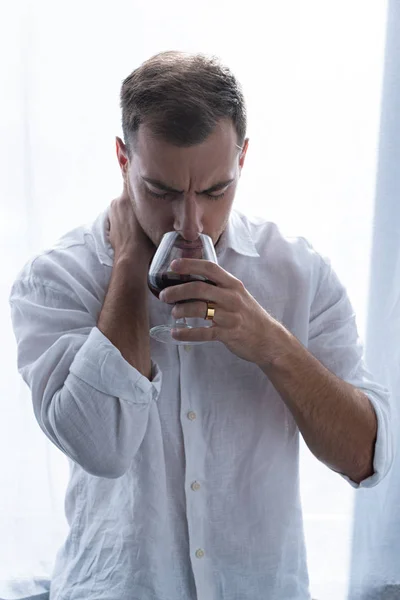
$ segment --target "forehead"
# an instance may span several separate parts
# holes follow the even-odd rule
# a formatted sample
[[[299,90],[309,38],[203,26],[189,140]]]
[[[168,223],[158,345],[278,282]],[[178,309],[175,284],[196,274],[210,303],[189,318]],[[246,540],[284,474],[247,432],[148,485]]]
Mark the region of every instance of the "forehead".
[[[237,162],[239,150],[237,143],[237,135],[233,123],[229,120],[221,120],[212,133],[203,143],[188,147],[177,147],[163,140],[155,138],[149,128],[145,125],[140,126],[136,139],[135,150],[135,159],[140,175],[164,180],[168,178],[167,184],[204,181],[220,176],[231,176]]]

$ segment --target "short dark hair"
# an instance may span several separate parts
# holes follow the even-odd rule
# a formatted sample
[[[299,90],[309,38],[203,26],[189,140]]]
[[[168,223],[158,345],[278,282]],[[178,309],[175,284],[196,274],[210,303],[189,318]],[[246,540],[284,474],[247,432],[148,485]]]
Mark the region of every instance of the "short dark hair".
[[[122,114],[122,126],[125,143],[129,153],[140,124],[147,123],[153,134],[177,146],[188,147],[202,142],[211,134],[219,120],[223,118],[230,118],[236,129],[239,147],[243,145],[246,134],[246,108],[243,92],[240,84],[230,69],[221,63],[218,57],[174,51],[160,53],[147,60],[127,77],[123,82],[120,95]]]

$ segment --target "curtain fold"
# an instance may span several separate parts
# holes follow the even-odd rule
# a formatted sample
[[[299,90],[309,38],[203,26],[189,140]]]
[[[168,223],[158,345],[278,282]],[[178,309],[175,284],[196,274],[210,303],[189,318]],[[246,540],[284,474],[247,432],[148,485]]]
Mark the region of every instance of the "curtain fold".
[[[400,598],[400,575],[400,447],[399,441],[400,371],[400,59],[400,3],[396,0],[390,0],[388,4],[388,14],[383,89],[382,94],[379,153],[371,262],[370,285],[366,343],[366,362],[379,380],[389,387],[392,395],[393,424],[397,449],[394,465],[388,477],[376,488],[356,493],[355,503],[350,592],[350,600]]]

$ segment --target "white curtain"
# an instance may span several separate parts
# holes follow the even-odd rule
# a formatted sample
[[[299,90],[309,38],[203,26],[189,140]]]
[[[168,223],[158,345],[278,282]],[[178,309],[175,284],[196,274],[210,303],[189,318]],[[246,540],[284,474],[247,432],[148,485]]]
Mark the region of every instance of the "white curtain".
[[[381,381],[390,388],[392,393],[393,419],[395,431],[399,429],[400,371],[400,203],[400,3],[396,0],[389,0],[388,12],[384,78],[383,86],[378,167],[372,245],[370,287],[366,342],[366,357],[369,364],[373,365]],[[397,452],[393,469],[385,480],[368,494],[363,490],[356,496],[351,576],[351,600],[385,598],[400,599],[400,456]]]
[[[17,374],[15,344],[9,316],[8,297],[14,277],[27,259],[51,245],[66,231],[95,218],[122,189],[114,148],[114,135],[121,135],[118,92],[123,78],[148,57],[167,48],[216,54],[229,64],[242,82],[248,103],[250,147],[236,202],[238,209],[276,221],[287,235],[305,235],[319,252],[328,255],[349,293],[357,314],[361,337],[365,334],[372,241],[378,141],[387,6],[384,0],[252,0],[204,0],[193,5],[185,0],[163,1],[117,0],[103,3],[89,0],[4,2],[0,3],[0,247],[2,259],[0,286],[0,324],[2,332],[0,386],[3,417],[0,421],[0,598],[12,598],[10,583],[49,578],[54,556],[66,532],[62,501],[68,473],[65,457],[49,443],[35,421],[28,390]],[[319,600],[345,600],[349,578],[354,495],[349,485],[317,461],[302,447],[302,495],[312,593]]]

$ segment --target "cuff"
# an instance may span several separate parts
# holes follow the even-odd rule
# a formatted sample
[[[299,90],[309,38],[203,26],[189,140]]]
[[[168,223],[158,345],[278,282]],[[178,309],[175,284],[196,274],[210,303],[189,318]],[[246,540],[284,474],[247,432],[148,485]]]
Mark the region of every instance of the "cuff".
[[[384,403],[382,400],[382,396],[375,393],[368,389],[363,389],[359,386],[371,402],[375,411],[377,419],[377,438],[375,443],[374,458],[373,462],[374,472],[371,476],[365,479],[358,484],[343,474],[342,477],[348,481],[352,487],[359,489],[372,487],[378,484],[387,474],[393,462],[393,443],[391,427],[390,423],[389,410],[384,410],[383,404],[389,407],[389,392],[385,393]]]

